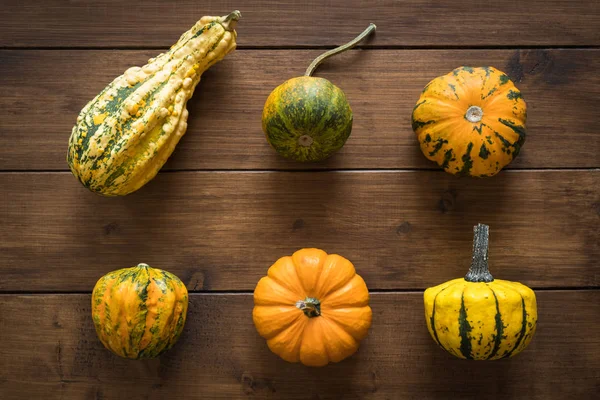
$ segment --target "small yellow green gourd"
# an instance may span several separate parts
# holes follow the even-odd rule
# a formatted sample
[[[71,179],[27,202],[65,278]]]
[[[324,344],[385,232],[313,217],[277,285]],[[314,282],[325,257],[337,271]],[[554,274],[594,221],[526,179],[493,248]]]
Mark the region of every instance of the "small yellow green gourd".
[[[364,32],[350,42],[323,54],[313,61],[303,76],[290,79],[273,90],[265,103],[262,116],[262,126],[268,142],[282,156],[296,161],[307,162],[322,161],[341,149],[351,134],[353,118],[352,111],[343,91],[327,79],[312,77],[313,72],[325,59],[354,47],[377,28],[373,23]]]
[[[494,279],[488,270],[488,243],[489,227],[479,223],[475,228],[472,265],[465,277],[452,280],[426,290],[424,294],[425,316],[428,329],[435,342],[450,354],[463,359],[486,360],[494,360],[514,356],[524,350],[530,342],[536,330],[537,310],[535,293],[528,287],[518,282]]]
[[[177,341],[185,325],[188,302],[188,293],[186,287],[178,277],[166,271],[152,268],[146,264],[140,264],[134,267],[122,269],[108,273],[98,280],[93,290],[91,299],[92,317],[98,337],[105,347],[118,356],[131,359],[154,358],[171,348]]]

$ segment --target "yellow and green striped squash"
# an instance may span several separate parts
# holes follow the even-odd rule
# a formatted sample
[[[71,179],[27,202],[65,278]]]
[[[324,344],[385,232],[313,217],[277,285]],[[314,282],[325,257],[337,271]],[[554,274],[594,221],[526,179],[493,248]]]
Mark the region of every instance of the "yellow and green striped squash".
[[[493,360],[515,356],[527,347],[535,333],[537,320],[537,309],[535,293],[528,287],[518,282],[494,279],[488,270],[487,257],[488,229],[486,225],[479,224],[475,229],[473,264],[465,278],[455,279],[427,289],[424,294],[425,315],[427,326],[431,336],[438,345],[451,354],[462,359],[485,360]]]
[[[423,154],[451,174],[479,177],[493,176],[512,161],[519,153],[526,139],[526,104],[520,92],[506,74],[492,67],[460,67],[446,75],[435,78],[425,86],[412,114],[412,127],[417,136]]]
[[[145,66],[129,68],[123,75],[119,76],[82,109],[73,128],[68,147],[67,161],[73,173],[83,185],[92,191],[107,196],[126,195],[139,189],[153,178],[164,164],[187,129],[188,112],[186,106],[201,78],[202,73],[236,48],[236,33],[234,28],[241,15],[238,10],[224,17],[203,17],[172,46],[169,51],[149,60]]]
[[[92,293],[92,315],[97,335],[106,348],[121,357],[135,359],[156,357],[172,347],[177,341],[184,327],[188,305],[188,293],[185,286],[178,277],[166,271],[152,268],[145,264],[140,264],[135,267],[122,269],[108,273],[97,282]]]

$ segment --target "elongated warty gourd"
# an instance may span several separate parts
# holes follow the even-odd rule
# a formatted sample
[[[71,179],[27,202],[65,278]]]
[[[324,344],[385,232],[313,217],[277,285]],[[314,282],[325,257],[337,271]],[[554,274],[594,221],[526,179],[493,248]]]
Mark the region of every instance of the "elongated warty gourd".
[[[224,17],[203,17],[172,46],[169,51],[149,60],[144,67],[131,67],[118,77],[83,108],[78,117],[70,138],[67,159],[70,169],[83,185],[92,191],[107,196],[126,195],[139,189],[154,177],[164,164],[187,129],[188,110],[186,106],[201,78],[201,74],[236,48],[236,23],[241,16],[238,10]]]

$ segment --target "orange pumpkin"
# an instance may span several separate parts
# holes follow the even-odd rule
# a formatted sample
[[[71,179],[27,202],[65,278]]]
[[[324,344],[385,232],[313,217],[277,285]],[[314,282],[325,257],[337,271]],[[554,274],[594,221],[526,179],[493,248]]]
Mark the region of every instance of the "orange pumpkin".
[[[460,67],[446,75],[438,77],[427,84],[414,108],[412,116],[412,127],[417,136],[423,154],[429,159],[438,163],[445,171],[453,174],[480,177],[493,176],[512,161],[519,153],[526,139],[526,104],[520,92],[506,74],[492,67]]]
[[[372,318],[367,286],[350,261],[336,254],[329,255],[321,249],[300,249],[291,256],[283,257],[270,267],[267,276],[260,279],[254,291],[254,301],[253,320],[259,334],[266,339],[270,350],[288,362],[300,362],[308,366],[323,366],[331,362],[338,362],[350,356],[358,350],[359,342],[366,337]]]

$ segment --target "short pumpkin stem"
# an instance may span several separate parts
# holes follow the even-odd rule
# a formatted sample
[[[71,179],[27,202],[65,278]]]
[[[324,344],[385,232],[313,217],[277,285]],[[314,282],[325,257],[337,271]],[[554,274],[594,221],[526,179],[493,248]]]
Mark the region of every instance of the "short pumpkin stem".
[[[297,301],[296,303],[296,307],[303,311],[306,316],[310,318],[320,316],[321,312],[320,301],[315,298],[307,297],[306,299]]]
[[[474,227],[473,257],[471,266],[464,279],[469,282],[492,282],[494,279],[489,271],[488,258],[489,232],[489,225],[479,224]]]
[[[471,122],[475,123],[481,121],[481,120],[483,116],[483,111],[481,107],[477,106],[470,106],[467,110],[465,116],[466,119]]]
[[[310,65],[305,72],[305,76],[311,76],[319,65],[325,60],[330,57],[341,53],[354,47],[360,42],[376,30],[376,24],[371,23],[361,34],[351,41],[345,44],[334,49],[330,50],[316,58]]]

